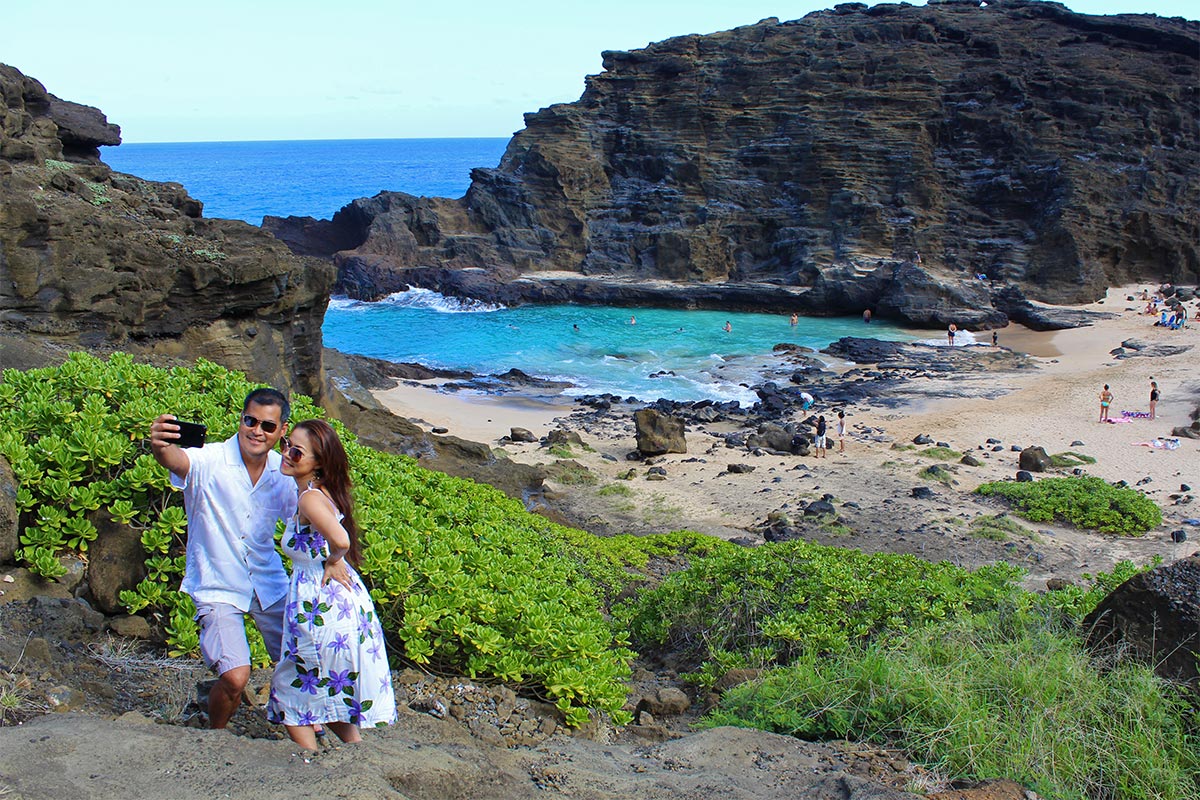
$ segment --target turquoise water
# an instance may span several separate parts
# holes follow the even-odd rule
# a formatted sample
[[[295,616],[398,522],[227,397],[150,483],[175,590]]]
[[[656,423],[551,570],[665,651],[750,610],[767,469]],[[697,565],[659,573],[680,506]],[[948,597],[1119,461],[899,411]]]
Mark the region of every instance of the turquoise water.
[[[326,345],[344,351],[400,362],[415,362],[447,369],[466,369],[479,374],[498,374],[515,367],[531,375],[573,383],[566,395],[610,393],[650,401],[658,399],[755,402],[757,398],[748,387],[763,380],[764,371],[780,365],[771,348],[785,342],[818,349],[843,336],[869,336],[882,339],[909,340],[912,336],[884,322],[865,324],[858,318],[801,318],[797,326],[790,326],[787,316],[732,312],[566,305],[502,307],[449,299],[428,290],[410,290],[373,304],[334,298],[323,327]]]

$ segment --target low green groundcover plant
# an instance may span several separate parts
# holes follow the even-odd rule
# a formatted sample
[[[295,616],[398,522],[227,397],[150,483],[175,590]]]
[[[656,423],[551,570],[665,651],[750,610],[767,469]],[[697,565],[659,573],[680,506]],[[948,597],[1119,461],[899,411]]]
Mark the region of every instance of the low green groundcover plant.
[[[1142,493],[1134,489],[1114,486],[1097,477],[1052,477],[1030,482],[1001,481],[981,484],[975,491],[981,495],[1003,497],[1011,503],[1019,515],[1036,522],[1049,522],[1057,517],[1078,527],[1116,534],[1141,535],[1162,523],[1162,511],[1156,504]]]
[[[975,615],[827,656],[808,653],[791,666],[771,670],[761,680],[731,689],[703,724],[753,727],[804,738],[866,740],[900,747],[913,759],[951,778],[976,780],[1006,777],[1034,788],[1042,797],[1075,800],[1106,798],[1128,800],[1200,797],[1200,740],[1194,725],[1195,701],[1156,677],[1150,668],[1125,662],[1115,654],[1098,662],[1081,644],[1077,635],[1050,621],[1052,615],[1025,613],[1000,618],[993,613]]]
[[[418,468],[412,459],[377,452],[361,445],[335,421],[352,463],[363,549],[362,571],[388,632],[409,661],[531,689],[559,705],[572,725],[584,722],[593,708],[609,713],[616,722],[626,721],[624,683],[632,656],[623,633],[605,620],[599,590],[586,569],[605,570],[615,585],[632,577],[598,554],[579,551],[567,539],[580,536],[533,514],[495,489]],[[178,591],[187,525],[180,495],[169,488],[168,474],[150,455],[146,438],[153,418],[165,411],[208,425],[211,442],[233,435],[244,397],[252,387],[242,375],[201,359],[193,368],[162,369],[135,363],[129,355],[115,353],[107,362],[77,352],[59,367],[26,371],[6,370],[0,383],[0,451],[10,463],[19,485],[17,500],[21,518],[19,558],[48,580],[63,575],[62,555],[86,552],[109,520],[138,529],[146,552],[144,580],[120,596],[131,612],[157,614],[163,621],[173,654],[195,653],[198,640],[190,598]],[[293,422],[323,415],[306,396],[293,396]],[[266,658],[260,640],[254,641],[257,660]]]
[[[665,646],[689,657],[700,670],[694,679],[709,684],[731,667],[787,664],[800,657],[828,655],[879,636],[900,634],[931,621],[946,619],[1015,594],[1021,570],[1003,563],[971,572],[946,563],[929,563],[913,556],[865,553],[796,541],[764,545],[757,548],[726,548],[695,561],[687,569],[668,575],[659,586],[641,592],[615,612],[627,619],[636,644],[649,648]]]

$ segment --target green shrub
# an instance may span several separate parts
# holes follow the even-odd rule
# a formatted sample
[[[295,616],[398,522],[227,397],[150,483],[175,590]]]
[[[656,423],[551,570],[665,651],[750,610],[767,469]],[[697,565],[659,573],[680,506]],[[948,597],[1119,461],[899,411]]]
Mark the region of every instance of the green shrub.
[[[918,455],[939,460],[954,460],[962,457],[962,453],[946,447],[931,447],[920,451]]]
[[[801,656],[835,653],[876,636],[904,632],[934,620],[944,619],[1015,592],[1020,570],[1004,563],[970,572],[944,562],[935,564],[907,555],[875,554],[790,541],[756,548],[724,548],[665,578],[658,587],[644,591],[617,611],[628,620],[635,641],[648,647],[665,646],[681,652],[702,668],[701,682],[713,680],[731,666],[787,664]]]
[[[588,709],[601,709],[623,723],[624,680],[633,653],[624,646],[624,634],[605,621],[597,589],[580,564],[596,558],[568,544],[580,536],[527,511],[495,489],[418,468],[412,459],[380,453],[362,446],[335,421],[351,460],[363,549],[362,571],[386,627],[410,661],[530,689],[557,704],[573,725],[588,719]],[[63,366],[24,372],[5,370],[0,388],[0,447],[20,484],[17,501],[22,515],[20,558],[48,578],[61,568],[57,555],[85,550],[96,534],[88,514],[102,513],[142,531],[147,576],[135,590],[121,593],[129,611],[161,614],[173,653],[195,652],[197,639],[190,598],[178,591],[187,525],[180,495],[169,488],[168,474],[150,455],[146,439],[151,421],[164,411],[207,424],[213,441],[233,435],[244,397],[252,387],[243,376],[202,360],[192,369],[163,370],[133,362],[127,354],[114,354],[108,362],[74,353]],[[293,422],[322,415],[307,397],[293,395]],[[257,639],[257,660],[266,658]]]
[[[1062,453],[1054,454],[1050,456],[1052,466],[1058,468],[1071,468],[1086,464],[1096,464],[1096,459],[1091,456],[1070,451],[1067,451]]]
[[[1002,542],[1008,540],[1010,536],[1032,537],[1033,532],[1021,525],[1004,513],[993,515],[983,515],[972,520],[970,524],[970,532],[972,536]]]
[[[909,757],[955,779],[978,780],[1005,777],[1031,787],[1047,798],[1196,798],[1200,789],[1200,740],[1189,724],[1185,699],[1146,668],[1114,659],[1098,665],[1076,637],[1040,615],[1027,614],[998,619],[993,615],[973,616],[825,657],[809,653],[793,666],[770,671],[762,680],[731,689],[704,724],[753,727],[808,739],[854,739],[901,747]]]
[[[1002,496],[1013,504],[1018,514],[1034,522],[1047,522],[1057,517],[1079,527],[1109,533],[1141,535],[1162,523],[1162,512],[1156,504],[1140,492],[1129,488],[1115,487],[1096,477],[1054,477],[1032,482],[1003,481],[982,484],[975,491],[983,496]]]

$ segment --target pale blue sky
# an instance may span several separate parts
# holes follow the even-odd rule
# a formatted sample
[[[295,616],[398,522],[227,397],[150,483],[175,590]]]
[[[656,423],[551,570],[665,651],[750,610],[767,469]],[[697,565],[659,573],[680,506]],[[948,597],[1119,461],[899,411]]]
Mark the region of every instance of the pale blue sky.
[[[601,51],[635,49],[672,36],[719,31],[775,16],[785,21],[834,4],[834,0],[605,0],[599,3],[564,0],[458,1],[418,0],[211,0],[185,3],[168,0],[53,0],[6,0],[0,16],[0,60],[38,79],[56,96],[101,108],[122,130],[126,142],[495,136],[506,137],[523,127],[522,114],[554,103],[578,100],[585,75],[601,72]],[[1196,18],[1193,4],[1181,0],[1067,0],[1068,8],[1088,14],[1143,13]]]

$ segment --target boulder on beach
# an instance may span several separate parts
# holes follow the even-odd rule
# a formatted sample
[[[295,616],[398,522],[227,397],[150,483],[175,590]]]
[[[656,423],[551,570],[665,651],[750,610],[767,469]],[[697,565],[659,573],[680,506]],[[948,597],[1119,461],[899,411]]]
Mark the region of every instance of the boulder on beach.
[[[1032,472],[1044,472],[1052,467],[1052,460],[1043,447],[1037,446],[1021,449],[1019,457],[1019,466],[1021,470]]]
[[[637,451],[643,455],[657,455],[669,453],[687,453],[684,422],[679,418],[661,413],[651,408],[636,411],[634,417]]]

